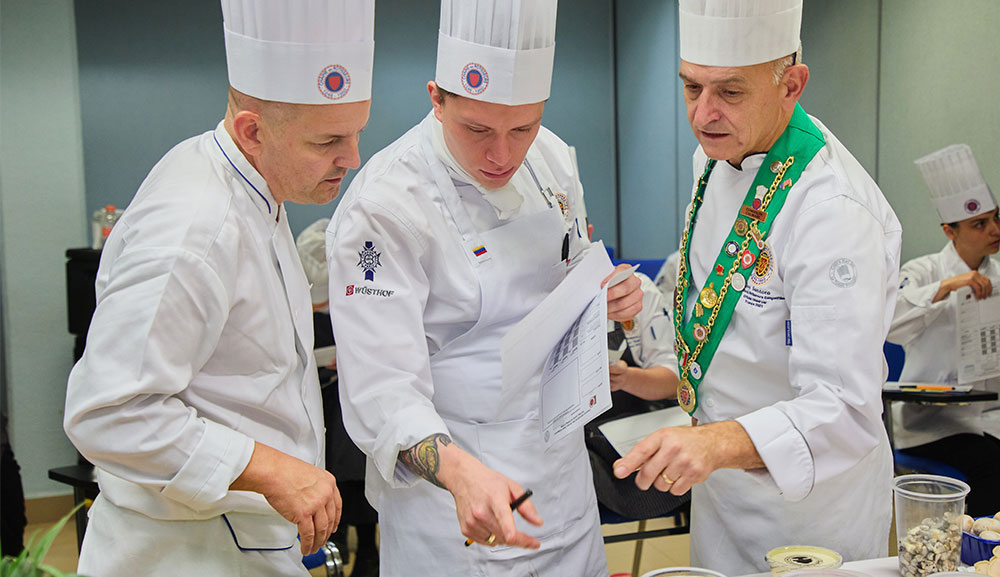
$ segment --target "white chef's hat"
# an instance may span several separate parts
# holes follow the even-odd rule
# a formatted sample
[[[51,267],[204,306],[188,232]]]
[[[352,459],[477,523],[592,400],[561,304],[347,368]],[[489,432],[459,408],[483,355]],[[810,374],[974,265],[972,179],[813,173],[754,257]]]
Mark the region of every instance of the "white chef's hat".
[[[227,60],[230,85],[242,93],[264,100],[292,103],[319,104],[358,102],[370,99],[374,50],[374,0],[222,0]]]
[[[326,262],[325,232],[330,219],[322,218],[311,224],[299,234],[296,240],[296,247],[307,279],[311,286],[310,290],[312,303],[316,305],[324,304],[329,300],[328,285],[328,270]]]
[[[917,159],[915,163],[931,193],[931,197],[942,223],[954,223],[992,211],[997,207],[996,201],[979,169],[971,148],[965,144],[955,144]]]
[[[517,105],[541,102],[549,98],[555,46],[557,0],[442,0],[436,74],[435,81],[441,88],[472,99],[508,105]]]
[[[802,0],[679,0],[679,51],[681,60],[695,64],[707,66],[732,67],[747,66],[772,61],[796,53],[799,47],[802,10]]]

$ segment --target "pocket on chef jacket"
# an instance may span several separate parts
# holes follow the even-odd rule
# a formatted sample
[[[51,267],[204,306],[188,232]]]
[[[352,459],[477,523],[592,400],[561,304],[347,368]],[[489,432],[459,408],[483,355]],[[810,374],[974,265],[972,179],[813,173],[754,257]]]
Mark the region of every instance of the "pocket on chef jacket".
[[[791,341],[793,352],[806,377],[822,375],[827,380],[832,376],[836,376],[838,385],[841,381],[840,364],[852,360],[844,358],[845,351],[850,351],[851,331],[841,330],[839,310],[834,305],[792,305],[790,315],[791,319],[789,333],[786,338]],[[835,373],[831,374],[830,367],[839,367]],[[799,379],[799,382],[808,382],[809,379]]]
[[[297,526],[292,524],[276,513],[272,515],[240,512],[230,512],[222,515],[238,548],[245,551],[252,550],[284,550],[296,546]]]

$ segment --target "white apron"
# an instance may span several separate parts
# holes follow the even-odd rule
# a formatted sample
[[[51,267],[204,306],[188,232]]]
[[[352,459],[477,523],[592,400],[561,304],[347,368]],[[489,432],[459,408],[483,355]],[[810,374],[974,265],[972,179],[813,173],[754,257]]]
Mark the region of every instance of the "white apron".
[[[551,292],[566,275],[566,264],[558,257],[567,226],[558,206],[527,215],[487,231],[477,231],[445,167],[436,158],[427,139],[422,139],[423,151],[444,201],[443,210],[460,233],[466,254],[478,276],[482,298],[481,313],[475,326],[430,357],[435,407],[447,425],[455,443],[490,467],[535,492],[532,501],[545,522],[541,528],[528,524],[515,513],[518,529],[541,540],[540,551],[509,547],[464,546],[452,494],[425,481],[400,489],[387,488],[376,497],[381,522],[382,556],[381,570],[384,577],[429,575],[480,576],[589,576],[608,575],[591,470],[582,432],[543,449],[539,411],[539,375],[523,385],[514,402],[501,407],[500,339]],[[543,187],[555,182],[539,155],[528,159]],[[482,407],[496,407],[493,417],[485,422],[473,422],[461,416],[482,412]],[[483,244],[490,258],[481,261],[472,251]]]

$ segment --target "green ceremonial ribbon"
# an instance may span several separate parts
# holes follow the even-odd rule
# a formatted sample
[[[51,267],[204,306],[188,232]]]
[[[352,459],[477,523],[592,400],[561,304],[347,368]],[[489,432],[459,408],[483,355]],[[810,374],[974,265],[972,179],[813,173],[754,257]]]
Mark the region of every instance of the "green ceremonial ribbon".
[[[703,313],[699,318],[693,309],[689,320],[684,322],[691,279],[689,253],[691,236],[710,176],[717,160],[709,159],[692,201],[683,238],[677,288],[674,297],[674,323],[677,336],[676,349],[681,380],[677,395],[681,405],[690,415],[696,411],[698,402],[697,389],[704,378],[742,294],[732,286],[732,278],[738,273],[744,276],[743,286],[749,284],[749,278],[757,266],[770,228],[794,185],[808,164],[825,144],[823,135],[797,103],[795,109],[786,128],[767,154],[748,191],[742,208],[701,290],[696,292],[697,305],[703,306]],[[738,248],[735,255],[728,254],[726,248],[733,242]],[[701,296],[710,283],[708,305]],[[697,377],[690,373],[695,363],[701,368]],[[743,258],[754,263],[745,269]],[[716,294],[716,303],[712,303],[711,294]],[[700,342],[695,335],[703,336]]]

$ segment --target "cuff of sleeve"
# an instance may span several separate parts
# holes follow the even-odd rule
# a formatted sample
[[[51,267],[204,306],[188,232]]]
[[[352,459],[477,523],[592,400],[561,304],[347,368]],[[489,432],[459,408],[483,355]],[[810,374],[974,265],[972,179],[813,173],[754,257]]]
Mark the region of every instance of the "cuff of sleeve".
[[[767,472],[749,472],[755,477],[766,484],[774,484],[787,501],[794,502],[802,501],[811,492],[815,477],[815,466],[810,450],[803,437],[788,417],[776,407],[766,407],[736,419],[747,433],[765,464]]]
[[[376,439],[374,452],[372,456],[376,468],[383,479],[393,487],[403,487],[410,486],[422,479],[410,473],[398,460],[399,452],[409,448],[431,435],[438,433],[450,434],[445,422],[432,408],[424,405],[417,405],[398,412],[382,430]]]
[[[948,299],[946,298],[936,303],[932,302],[934,297],[940,289],[940,281],[918,287],[906,286],[899,291],[901,296],[912,306],[923,308],[943,308],[947,305]]]
[[[185,504],[196,510],[204,509],[226,496],[232,483],[247,466],[254,450],[254,440],[247,436],[232,429],[211,421],[203,420],[205,426],[202,436],[190,457],[174,477],[164,488],[162,492],[164,496]]]

